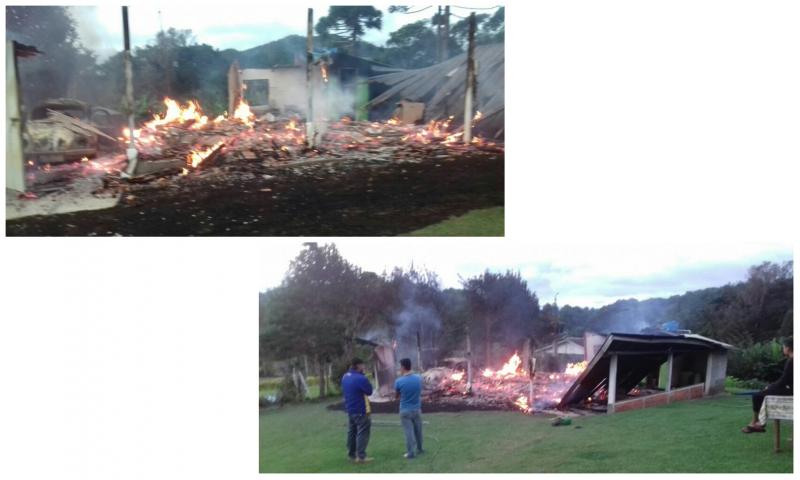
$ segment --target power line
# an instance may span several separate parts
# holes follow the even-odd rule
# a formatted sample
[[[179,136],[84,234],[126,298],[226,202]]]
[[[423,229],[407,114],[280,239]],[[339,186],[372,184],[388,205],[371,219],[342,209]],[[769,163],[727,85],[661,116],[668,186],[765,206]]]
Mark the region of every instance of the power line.
[[[412,14],[421,12],[430,8],[432,8],[432,6],[428,6],[426,7],[425,7],[415,11],[402,12],[402,13],[407,14]]]
[[[480,7],[466,7],[456,6],[452,6],[450,7],[457,8],[468,10],[493,10],[499,8],[501,8],[501,6],[487,7],[482,8]]]

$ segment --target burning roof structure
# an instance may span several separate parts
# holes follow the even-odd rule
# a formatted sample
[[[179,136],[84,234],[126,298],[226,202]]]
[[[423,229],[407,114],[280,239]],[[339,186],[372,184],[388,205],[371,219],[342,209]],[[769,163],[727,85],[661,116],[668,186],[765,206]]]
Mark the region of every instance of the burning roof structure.
[[[597,353],[564,394],[559,403],[560,408],[582,406],[605,409],[610,413],[718,393],[723,389],[727,363],[727,351],[733,347],[727,344],[698,335],[685,333],[662,333],[649,335],[616,333],[609,334]]]
[[[369,102],[369,107],[375,107],[387,102],[395,103],[404,100],[426,103],[425,120],[429,121],[452,117],[456,119],[463,119],[466,87],[464,80],[467,67],[467,53],[453,57],[446,61],[426,68],[389,73],[372,77],[369,81],[382,83],[390,87]],[[475,60],[478,66],[477,73],[477,110],[481,112],[482,119],[475,131],[489,138],[501,138],[504,133],[504,44],[479,45],[475,49]]]

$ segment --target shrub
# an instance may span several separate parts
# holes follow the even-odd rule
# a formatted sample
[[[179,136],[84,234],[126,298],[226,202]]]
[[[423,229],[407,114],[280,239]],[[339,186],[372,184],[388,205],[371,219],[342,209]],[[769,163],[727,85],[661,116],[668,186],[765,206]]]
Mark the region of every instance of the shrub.
[[[780,375],[782,371],[784,363],[784,358],[782,352],[782,347],[780,342],[774,340],[768,342],[758,343],[743,349],[732,351],[729,356],[728,368],[727,370],[729,375],[738,379],[753,380],[765,382],[771,382],[777,379]]]
[[[743,380],[735,377],[727,376],[725,382],[725,388],[728,389],[755,390],[760,390],[764,388],[767,384],[767,382],[759,380],[753,379],[747,380]]]

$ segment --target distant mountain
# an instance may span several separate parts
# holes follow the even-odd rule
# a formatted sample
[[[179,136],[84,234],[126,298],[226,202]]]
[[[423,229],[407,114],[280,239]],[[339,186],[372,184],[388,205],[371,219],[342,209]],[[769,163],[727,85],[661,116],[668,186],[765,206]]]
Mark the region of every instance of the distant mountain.
[[[305,61],[306,45],[306,37],[298,35],[290,35],[283,38],[245,50],[231,52],[232,58],[238,59],[241,68],[266,68],[281,65],[303,65]],[[380,61],[385,49],[370,43],[361,41],[358,45],[358,56]],[[318,38],[314,38],[314,45],[318,48],[327,48]]]
[[[646,328],[657,328],[668,322],[676,322],[679,328],[686,329],[739,346],[744,346],[782,336],[791,335],[793,328],[793,276],[765,281],[753,279],[734,284],[691,291],[666,298],[653,298],[645,300],[626,299],[598,308],[585,308],[566,305],[559,310],[559,317],[565,332],[574,335],[579,335],[586,330],[602,333],[618,332],[637,333]]]

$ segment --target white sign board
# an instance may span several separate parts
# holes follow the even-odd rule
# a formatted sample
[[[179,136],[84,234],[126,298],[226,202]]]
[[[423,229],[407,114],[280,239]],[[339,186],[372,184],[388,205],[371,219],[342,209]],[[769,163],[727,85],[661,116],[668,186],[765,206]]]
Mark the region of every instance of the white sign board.
[[[765,408],[766,419],[771,420],[793,420],[793,396],[766,396],[764,404]]]

